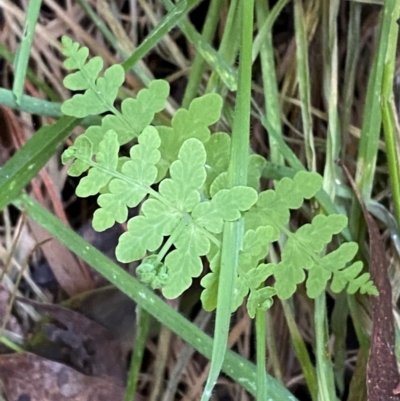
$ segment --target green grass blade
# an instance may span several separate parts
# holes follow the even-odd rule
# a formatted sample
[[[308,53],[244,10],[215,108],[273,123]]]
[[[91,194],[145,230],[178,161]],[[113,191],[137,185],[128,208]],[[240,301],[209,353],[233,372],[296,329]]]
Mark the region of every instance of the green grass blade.
[[[38,130],[27,142],[0,170],[0,211],[22,192],[21,191],[40,170],[61,145],[75,127],[79,124],[80,120],[72,117],[62,117],[58,122],[50,126],[45,126]]]
[[[34,114],[49,117],[58,118],[62,116],[61,109],[61,104],[48,101],[25,95],[22,95],[21,99],[20,104],[17,103],[13,93],[11,90],[0,88],[0,104],[11,108],[26,112],[30,114]]]
[[[122,65],[126,71],[131,68],[149,52],[156,46],[158,42],[188,14],[192,8],[193,8],[202,0],[181,0],[174,8],[170,10],[150,34],[137,48],[128,59],[126,59]]]
[[[310,171],[316,171],[316,156],[314,143],[313,130],[311,111],[310,80],[306,31],[306,22],[303,7],[303,2],[300,0],[294,0],[295,31],[297,67],[297,76],[301,106],[305,150],[307,162],[307,166]]]
[[[392,14],[396,4],[396,0],[387,0],[384,3],[380,21],[380,29],[378,49],[375,53],[374,61],[368,83],[367,94],[358,153],[357,158],[357,167],[355,181],[365,202],[371,198],[372,188],[375,172],[382,119],[381,104],[380,96],[376,95],[382,93],[382,87],[383,73],[388,44],[390,40],[390,30]],[[350,227],[354,236],[359,236],[361,217],[361,210],[358,201],[353,201],[352,208],[350,214]]]
[[[237,89],[237,73],[221,55],[200,35],[189,21],[184,20],[178,24],[182,31],[190,42],[193,44],[197,51],[211,68],[211,69],[217,73],[229,90],[234,91]],[[173,3],[169,0],[162,0],[167,9],[171,9]]]
[[[198,92],[206,63],[201,54],[198,51],[193,62],[182,102],[182,107],[187,108],[192,100],[195,98]],[[206,20],[203,27],[202,36],[207,43],[211,42],[214,36],[219,21],[220,13],[223,3],[219,0],[212,0],[208,10]]]
[[[266,311],[259,309],[256,313],[256,348],[257,370],[257,401],[266,401],[268,396],[267,389],[267,384],[265,379],[266,363]]]
[[[240,22],[240,9],[238,6],[239,0],[231,0],[225,23],[224,31],[218,51],[221,56],[229,65],[233,65],[237,56],[239,41],[239,35],[240,33],[237,27]],[[220,93],[224,98],[227,91],[216,71],[213,71],[208,81],[205,93]]]
[[[353,103],[354,95],[355,81],[360,49],[360,33],[361,5],[353,2],[349,6],[349,24],[347,42],[346,62],[345,66],[343,92],[342,94],[343,104],[341,111],[341,120],[342,142],[345,143],[345,139],[348,133]],[[345,149],[343,146],[341,154],[341,158],[344,159],[345,153]]]
[[[130,401],[134,400],[138,382],[141,367],[146,344],[147,337],[149,332],[150,324],[150,314],[145,310],[138,306],[136,308],[136,325],[135,338],[132,350],[132,354],[130,366],[124,400],[126,401]]]
[[[393,89],[394,75],[396,60],[396,53],[398,38],[398,34],[399,30],[397,21],[400,13],[400,2],[397,2],[394,7],[390,23],[389,39],[383,72],[383,81],[381,99],[382,97],[382,115],[384,138],[385,136],[386,149],[393,200],[395,214],[398,226],[400,228],[400,170],[398,150],[399,140],[396,136],[398,135],[396,124],[397,119],[396,110],[394,103]]]
[[[21,42],[14,61],[14,73],[13,92],[17,105],[21,103],[28,63],[36,25],[40,10],[42,0],[30,0],[28,6]]]
[[[251,74],[252,70],[251,51],[253,28],[253,18],[254,0],[242,0],[241,5],[241,48],[239,66],[239,77],[231,145],[231,153],[227,176],[228,188],[247,184],[247,174],[250,145],[249,141],[251,93]],[[200,401],[208,401],[211,396],[213,388],[219,375],[226,351],[234,289],[237,272],[239,253],[243,240],[243,217],[233,222],[225,222],[224,225],[221,255],[220,278],[218,286],[218,293],[216,319],[214,334],[214,344],[209,375]]]
[[[254,40],[253,44],[252,55],[252,61],[255,61],[260,51],[263,44],[264,39],[271,30],[274,23],[279,14],[289,1],[290,0],[279,0],[274,6],[271,10],[267,18],[261,28],[260,28],[258,33]]]
[[[281,111],[278,86],[277,82],[276,69],[274,58],[274,49],[272,39],[272,25],[270,30],[265,32],[263,44],[260,49],[260,57],[262,69],[263,91],[264,92],[266,116],[275,133],[281,138],[283,137],[281,119]],[[283,164],[283,157],[280,150],[280,144],[274,138],[268,129],[270,149],[270,158],[273,163]],[[262,0],[257,0],[256,4],[257,18],[257,23],[260,27],[265,21],[269,20],[270,13],[268,9],[268,3]]]
[[[313,401],[317,401],[318,386],[315,368],[314,367],[311,361],[311,359],[304,340],[300,331],[297,325],[290,304],[285,300],[281,300],[281,304],[283,309],[290,334],[294,350],[296,354],[298,360],[301,366],[304,376],[306,382]]]
[[[189,321],[167,304],[148,288],[126,272],[77,234],[66,226],[53,215],[28,196],[23,194],[12,203],[21,210],[26,210],[27,215],[33,219],[73,252],[82,259],[154,317],[177,334],[185,341],[192,345],[195,349],[206,357],[210,359],[212,354],[213,340]],[[254,396],[256,392],[256,366],[232,351],[227,351],[223,365],[223,371]],[[276,401],[296,401],[296,399],[285,387],[270,376],[266,376],[271,396]]]

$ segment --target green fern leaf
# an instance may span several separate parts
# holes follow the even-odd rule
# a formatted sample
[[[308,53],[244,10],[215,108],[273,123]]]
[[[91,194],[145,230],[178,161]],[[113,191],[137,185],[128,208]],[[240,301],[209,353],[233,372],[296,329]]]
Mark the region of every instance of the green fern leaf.
[[[148,88],[143,89],[138,92],[136,99],[129,98],[124,100],[121,105],[121,113],[115,113],[106,115],[102,120],[101,126],[93,126],[89,127],[85,134],[92,142],[95,148],[107,130],[114,129],[118,134],[118,141],[121,146],[137,137],[154,119],[154,115],[164,109],[169,93],[169,84],[163,80],[155,80],[150,83]]]
[[[208,253],[210,246],[209,240],[201,230],[193,224],[189,224],[184,230],[175,242],[176,249],[169,253],[164,261],[168,269],[169,278],[167,283],[162,289],[164,297],[171,299],[178,297],[184,291],[190,287],[193,277],[197,277],[202,273],[203,265],[200,257]]]
[[[160,194],[166,198],[174,207],[183,212],[190,212],[196,204],[200,203],[200,195],[199,191],[202,187],[206,178],[205,164],[206,160],[206,154],[203,144],[194,137],[185,141],[181,147],[178,155],[179,159],[172,163],[170,167],[170,172],[171,178],[166,179],[161,182],[159,188]]]
[[[76,140],[73,146],[71,146],[63,152],[62,156],[62,160],[63,164],[64,164],[72,160],[74,160],[68,170],[68,175],[76,177],[81,175],[90,168],[90,162],[92,158],[93,154],[93,147],[91,141],[84,137],[80,135]]]
[[[161,156],[158,149],[160,142],[157,130],[149,125],[138,138],[138,144],[132,147],[130,153],[130,160],[123,162],[121,174],[116,171],[117,164],[117,160],[114,160],[114,166],[109,169],[109,176],[103,169],[99,170],[103,177],[110,177],[121,176],[121,178],[113,178],[109,184],[108,193],[101,194],[98,199],[98,203],[100,208],[95,211],[93,218],[93,227],[98,231],[102,231],[112,226],[116,221],[120,223],[126,221],[128,214],[128,209],[137,206],[150,191],[150,186],[154,183],[157,176],[157,169],[155,166]],[[119,149],[118,141],[115,133],[114,138],[114,145],[116,149]],[[100,150],[104,145],[107,137],[107,133],[105,138],[99,145]],[[91,169],[86,179],[90,179],[90,173],[96,169]],[[111,148],[107,148],[111,152]],[[82,179],[80,185],[84,179]]]
[[[219,251],[210,261],[210,273],[209,273],[203,277],[200,283],[204,289],[201,294],[201,301],[204,309],[209,312],[213,311],[216,307],[218,299],[218,293],[219,277],[221,256]]]
[[[304,281],[305,277],[304,269],[311,269],[318,264],[320,257],[319,255],[325,245],[331,241],[333,235],[338,233],[347,225],[347,217],[340,215],[332,215],[328,216],[318,215],[313,220],[311,224],[307,224],[302,227],[295,233],[290,235],[282,253],[282,261],[276,266],[275,277],[276,281],[275,286],[279,297],[285,299],[290,297],[295,291],[298,283]]]
[[[288,223],[290,216],[290,209],[298,209],[303,203],[304,199],[309,199],[314,196],[321,187],[322,183],[322,177],[315,173],[299,171],[293,179],[285,178],[278,182],[275,190],[268,190],[261,193],[255,206],[246,216],[246,228],[256,228],[260,226],[272,226],[280,230],[284,225]]]
[[[243,302],[243,298],[248,294],[250,290],[256,290],[263,281],[265,281],[270,273],[266,271],[261,272],[261,268],[257,267],[258,262],[267,255],[269,244],[276,239],[276,230],[271,227],[260,227],[256,230],[250,230],[246,232],[243,243],[243,247],[239,255],[239,272],[236,280],[234,292],[235,294],[232,309],[233,313]],[[216,266],[220,259],[220,255],[218,254],[210,261],[210,267],[211,271],[201,280],[201,284],[204,288],[201,297],[203,307],[209,311],[216,309],[217,301],[216,289],[218,288],[219,276],[219,266]],[[258,281],[254,281],[254,277],[256,271],[264,276]],[[255,282],[258,284],[254,285]]]
[[[352,260],[357,252],[358,248],[357,244],[353,242],[342,244],[338,249],[321,258],[310,270],[308,274],[308,278],[306,283],[307,295],[312,298],[315,298],[325,290],[327,283],[331,278],[333,272],[338,271],[344,268],[346,264]],[[345,281],[341,290],[344,288],[348,281]]]
[[[184,109],[179,109],[171,121],[171,127],[161,126],[158,129],[162,143],[161,147],[162,151],[162,155],[161,160],[158,166],[159,170],[159,179],[164,177],[171,163],[177,159],[178,151],[182,145],[187,139],[192,138],[197,139],[204,144],[210,137],[210,131],[208,127],[219,120],[222,108],[222,98],[216,94],[208,94],[193,100],[190,105],[188,110]]]
[[[353,263],[350,267],[344,267],[340,264],[334,265],[331,269],[333,273],[333,279],[331,284],[331,288],[333,292],[337,293],[342,291],[346,286],[348,284],[347,292],[350,294],[354,294],[356,291],[360,291],[362,293],[367,293],[371,295],[379,295],[378,291],[373,283],[370,278],[370,273],[364,273],[360,275],[363,267],[362,262],[358,262]]]
[[[114,109],[113,105],[118,93],[119,88],[125,80],[125,72],[121,65],[114,65],[105,70],[103,78],[98,76],[103,67],[103,62],[101,58],[96,57],[87,62],[88,51],[85,47],[81,48],[69,38],[65,36],[62,38],[63,48],[63,54],[68,56],[63,65],[68,69],[78,71],[67,76],[64,80],[64,86],[73,90],[85,90],[84,94],[77,94],[63,103],[61,109],[64,114],[80,118],[90,115],[96,115]]]
[[[85,197],[97,194],[101,189],[107,185],[112,177],[107,171],[115,171],[118,163],[118,159],[119,145],[117,139],[117,135],[115,131],[111,130],[107,132],[107,133],[103,141],[100,143],[98,151],[96,155],[96,164],[89,171],[88,175],[80,180],[79,184],[76,189],[76,194],[81,197]]]

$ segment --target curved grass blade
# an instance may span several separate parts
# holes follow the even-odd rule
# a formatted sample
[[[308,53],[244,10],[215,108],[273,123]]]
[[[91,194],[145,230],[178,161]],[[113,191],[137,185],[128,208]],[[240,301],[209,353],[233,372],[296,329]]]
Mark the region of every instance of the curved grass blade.
[[[251,58],[251,49],[253,34],[253,20],[254,0],[242,0],[241,5],[242,16],[241,27],[241,45],[239,71],[238,90],[236,101],[231,146],[231,155],[228,170],[228,188],[247,184],[247,175],[250,144],[249,142],[250,132],[251,72],[252,63]],[[244,220],[241,218],[233,222],[224,222],[223,239],[221,253],[220,278],[218,288],[218,297],[213,350],[209,375],[200,401],[208,401],[211,396],[212,390],[218,378],[226,351],[231,311],[234,297],[235,282],[239,258],[239,251],[243,242]]]
[[[21,210],[26,210],[27,215],[34,220],[78,256],[86,262],[113,284],[132,299],[141,307],[195,348],[199,352],[210,359],[212,354],[213,340],[203,332],[168,305],[148,288],[118,266],[94,247],[85,241],[77,234],[67,227],[59,220],[27,195],[22,194],[12,203]],[[227,351],[222,366],[223,371],[245,389],[255,396],[256,393],[256,367],[252,363],[231,351]],[[266,378],[270,396],[275,401],[298,401],[281,383],[267,374]]]
[[[126,59],[122,65],[125,71],[129,70],[131,68],[149,52],[156,46],[159,41],[187,15],[201,0],[181,0],[173,9],[169,11],[156,27],[150,34],[137,48],[128,59]]]
[[[22,98],[26,73],[29,60],[29,57],[34,35],[34,33],[40,11],[42,0],[30,0],[28,7],[23,31],[20,45],[14,61],[14,74],[13,91],[17,104],[20,105]]]
[[[40,170],[61,145],[65,139],[80,122],[82,120],[71,117],[63,116],[56,124],[49,126],[45,126],[38,130],[28,141],[0,170],[0,211],[22,192],[21,191]]]

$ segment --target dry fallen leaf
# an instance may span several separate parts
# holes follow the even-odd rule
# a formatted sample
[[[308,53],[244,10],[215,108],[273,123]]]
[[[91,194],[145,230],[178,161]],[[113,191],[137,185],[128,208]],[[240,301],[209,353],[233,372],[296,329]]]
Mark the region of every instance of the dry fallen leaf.
[[[379,296],[371,296],[370,300],[372,308],[372,332],[371,345],[367,368],[367,389],[369,401],[395,401],[400,399],[396,394],[396,387],[400,380],[395,354],[395,341],[394,324],[392,308],[392,294],[391,285],[387,274],[387,270],[389,265],[382,240],[376,223],[369,213],[363,201],[360,193],[350,174],[344,165],[340,162],[353,188],[362,207],[363,213],[367,224],[369,236],[370,256],[370,271],[371,277],[379,292]]]
[[[50,361],[30,353],[25,352],[0,356],[0,379],[3,385],[3,391],[8,401],[19,401],[24,400],[37,401],[122,401],[124,396],[124,389],[108,379],[86,376],[58,362]]]
[[[53,323],[45,323],[44,327],[45,335],[51,344],[34,341],[36,346],[30,350],[52,359],[62,360],[75,368],[85,374],[102,378],[106,377],[121,386],[125,383],[126,370],[125,361],[121,349],[121,345],[110,332],[100,325],[80,314],[58,305],[50,305],[26,300],[18,297],[17,300],[30,304],[40,313],[44,313],[51,317],[55,322]],[[37,338],[43,338],[42,331]]]

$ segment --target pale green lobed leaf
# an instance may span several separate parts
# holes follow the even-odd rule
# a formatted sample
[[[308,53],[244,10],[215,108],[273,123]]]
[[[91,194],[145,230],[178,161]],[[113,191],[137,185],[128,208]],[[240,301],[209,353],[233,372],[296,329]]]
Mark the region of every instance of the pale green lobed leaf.
[[[117,130],[118,134],[118,138],[120,145],[127,143],[138,136],[146,127],[150,125],[154,118],[154,115],[164,109],[169,95],[169,83],[163,80],[155,80],[150,83],[148,88],[141,89],[138,93],[136,99],[129,98],[124,100],[121,105],[121,110],[122,116],[108,115],[103,118],[101,130],[105,131],[111,127]]]
[[[325,290],[328,280],[330,280],[332,273],[343,269],[347,263],[353,259],[358,249],[358,245],[353,242],[342,244],[338,249],[322,257],[318,263],[310,269],[306,283],[307,295],[311,298],[315,298]]]
[[[151,126],[147,126],[139,136],[137,145],[133,146],[130,151],[130,160],[124,163],[122,167],[122,173],[136,181],[139,184],[143,186],[150,186],[155,182],[157,175],[157,170],[156,165],[160,158],[160,152],[158,148],[160,145],[160,139],[157,130]]]
[[[297,263],[292,263],[294,262],[291,258],[286,261],[282,261],[275,266],[274,270],[275,284],[275,288],[277,292],[278,297],[282,299],[288,299],[293,295],[296,290],[297,284],[303,282],[305,278],[305,274],[303,269],[299,267]]]
[[[197,277],[202,273],[203,265],[200,256],[190,248],[180,248],[175,250],[174,250],[168,254],[165,260],[165,265],[167,266],[169,279],[167,283],[162,290],[164,296],[169,299],[174,299],[181,295],[184,291],[190,287],[193,277]]]
[[[210,191],[210,187],[216,178],[218,176],[222,173],[227,171],[229,162],[230,155],[231,139],[227,133],[219,132],[211,135],[208,141],[207,140],[204,144],[207,156],[206,164],[207,178],[205,183],[204,190],[205,195],[211,197]]]
[[[202,227],[209,231],[213,233],[221,233],[223,229],[223,220],[218,211],[214,208],[212,203],[208,201],[198,203],[192,210],[191,216],[197,226]]]
[[[220,252],[217,252],[211,260],[210,263],[210,268],[211,272],[205,275],[202,279],[200,283],[204,289],[201,294],[201,299],[203,307],[206,311],[211,311],[215,309],[217,305],[218,293],[219,277],[221,257]]]
[[[233,293],[233,298],[231,308],[231,313],[233,313],[242,305],[244,297],[248,295],[249,291],[249,287],[247,283],[245,282],[241,276],[237,276],[235,282]]]
[[[128,207],[132,208],[138,205],[147,194],[146,190],[128,183],[125,181],[117,179],[112,179],[108,188],[109,192],[99,195],[97,202],[100,207],[98,210],[103,210],[102,214],[106,213],[108,217],[107,222],[107,226],[103,224],[103,230],[112,226],[115,222],[122,223],[126,221],[128,217]],[[98,227],[101,223],[94,215],[93,222]]]
[[[91,167],[87,176],[81,179],[76,189],[76,194],[81,197],[85,197],[97,194],[101,189],[107,185],[112,177],[111,173],[117,169],[119,146],[117,139],[117,135],[115,131],[111,130],[106,133],[106,134],[103,140],[100,142],[98,152],[96,156],[95,166]],[[84,139],[82,139],[83,143]]]
[[[168,206],[157,199],[149,198],[143,203],[141,211],[146,216],[150,216],[156,220],[160,223],[161,234],[164,236],[171,235],[179,223],[182,217],[181,213]]]
[[[203,144],[197,139],[191,138],[184,142],[179,152],[179,159],[172,163],[170,170],[171,178],[163,180],[160,184],[159,189],[160,194],[164,196],[174,207],[183,212],[190,212],[200,201],[200,195],[199,190],[205,182],[206,174],[204,165],[206,159],[206,155]]]
[[[76,189],[76,195],[80,197],[86,197],[95,195],[99,193],[101,189],[105,187],[109,182],[112,177],[103,171],[94,167],[92,167],[86,176],[80,179],[80,181]]]
[[[223,172],[216,177],[212,183],[209,190],[211,198],[212,197],[213,197],[220,191],[228,188],[228,183],[227,172]]]
[[[276,265],[272,264],[261,264],[256,267],[248,271],[246,277],[247,277],[249,281],[248,283],[250,288],[254,289],[257,288],[263,283],[272,275],[274,274],[275,269]]]
[[[110,67],[105,71],[104,76],[99,78],[93,83],[88,80],[92,78],[87,77],[88,83],[88,89],[82,94],[77,94],[63,103],[61,109],[64,114],[76,117],[81,118],[91,115],[96,115],[108,111],[113,110],[113,104],[117,96],[120,87],[124,81],[125,77],[125,73],[121,65],[116,64]]]
[[[261,259],[265,258],[268,253],[270,243],[276,240],[278,235],[277,230],[270,226],[262,226],[254,230],[248,230],[245,234],[243,240],[243,244],[242,249],[239,254],[239,263],[240,269],[246,272],[255,267]]]
[[[227,221],[234,221],[241,217],[241,212],[248,210],[254,205],[257,200],[258,194],[252,187],[237,186],[229,189],[223,189],[216,193],[212,199],[211,202],[222,218]]]
[[[70,160],[74,160],[74,161],[68,170],[68,175],[73,176],[79,176],[88,169],[90,165],[87,161],[91,161],[93,154],[93,150],[91,141],[81,136],[76,139],[76,140],[73,146],[71,146],[63,152],[62,161],[64,164]]]
[[[103,68],[103,60],[99,57],[94,57],[85,64],[79,68],[81,70],[74,73],[72,73],[66,76],[63,81],[63,85],[68,89],[76,91],[85,90],[95,85],[96,79]]]
[[[259,190],[260,186],[260,180],[262,176],[263,171],[266,165],[266,161],[264,157],[256,154],[251,154],[249,157],[248,173],[247,178],[247,186],[254,188],[255,190]]]
[[[119,261],[123,263],[129,263],[133,261],[138,260],[144,257],[147,250],[152,252],[157,250],[163,242],[162,227],[163,223],[154,219],[148,218],[144,216],[136,216],[128,221],[127,227],[127,231],[120,236],[116,251],[116,256]]]
[[[66,69],[72,70],[81,68],[85,63],[88,57],[89,53],[88,47],[82,46],[81,48],[79,42],[73,42],[72,39],[64,35],[62,38],[62,46],[63,44],[62,54],[67,57],[64,62],[64,65]]]
[[[315,216],[310,224],[305,224],[296,231],[288,241],[288,245],[292,245],[292,241],[296,241],[298,252],[304,252],[304,251],[320,253],[326,245],[332,240],[332,236],[341,232],[347,226],[347,216],[337,214],[333,214],[328,216],[320,215]]]
[[[249,161],[247,181],[247,186],[258,190],[260,185],[260,179],[262,175],[262,172],[266,164],[266,159],[259,155],[253,154],[249,156]],[[227,182],[227,172],[223,171],[213,179],[210,185],[205,188],[208,192],[207,192],[212,198],[219,191],[228,187]],[[209,170],[207,168],[207,174],[209,174]],[[218,153],[214,156],[217,158]],[[211,172],[215,171],[211,168]]]
[[[107,130],[112,129],[116,130],[118,137],[118,142],[122,145],[139,136],[144,129],[153,121],[155,113],[159,112],[165,108],[166,102],[169,92],[169,85],[166,81],[160,80],[155,80],[150,83],[148,88],[141,89],[138,93],[136,99],[128,98],[123,101],[121,107],[121,114],[116,115],[112,114],[106,115],[102,120],[101,126],[92,126],[87,129],[84,135],[90,139],[93,144],[95,150]]]
[[[179,109],[172,119],[171,123],[172,127],[166,127],[162,126],[158,128],[162,143],[162,157],[159,163],[159,172],[158,181],[165,176],[169,166],[173,161],[177,159],[178,152],[183,143],[190,138],[194,138],[204,143],[210,139],[210,131],[208,127],[219,120],[222,108],[222,98],[217,94],[207,94],[192,101],[188,110],[183,109]]]
[[[208,238],[201,229],[192,223],[190,223],[184,228],[182,232],[174,242],[175,247],[178,249],[182,248],[187,249],[191,252],[195,253],[200,256],[204,256],[209,252],[210,248],[210,242]]]
[[[292,179],[286,177],[278,182],[275,190],[269,190],[261,192],[255,207],[246,215],[246,228],[255,228],[261,225],[271,225],[276,228],[280,228],[289,222],[290,214],[290,209],[297,209],[303,204],[303,200],[313,197],[321,187],[322,183],[322,177],[316,173],[301,171]]]

